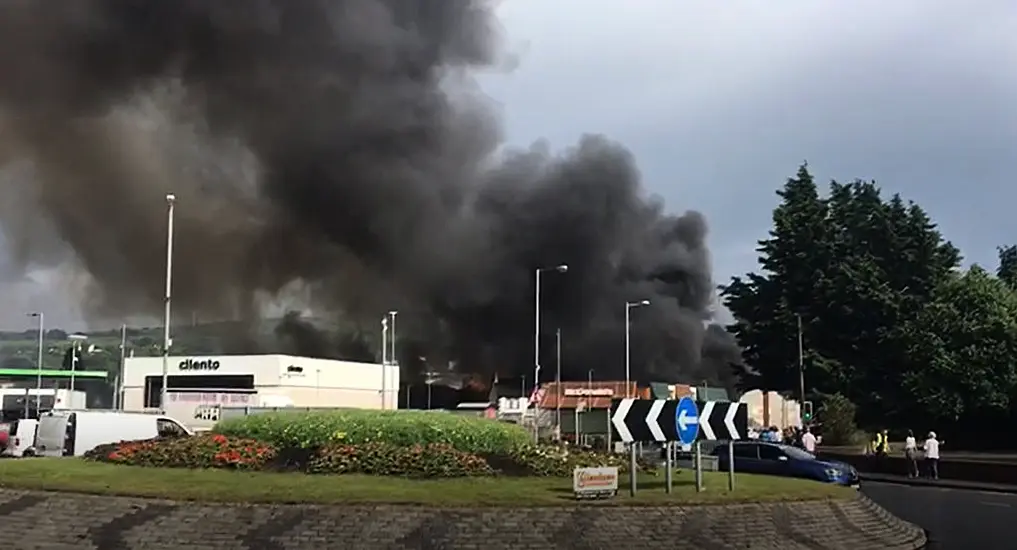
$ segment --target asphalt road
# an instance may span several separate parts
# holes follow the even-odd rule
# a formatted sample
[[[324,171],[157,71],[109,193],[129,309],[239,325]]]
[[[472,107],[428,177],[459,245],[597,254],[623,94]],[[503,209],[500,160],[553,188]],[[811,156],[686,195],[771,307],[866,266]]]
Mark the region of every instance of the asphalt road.
[[[988,453],[957,451],[948,452],[944,450],[941,454],[943,461],[951,460],[981,462],[1017,463],[1017,453]],[[856,447],[820,447],[819,452],[839,453],[860,455],[864,453],[863,449]],[[890,447],[895,450],[889,454],[893,456],[905,456],[902,450],[903,444]]]
[[[930,487],[920,487],[863,481],[861,490],[864,494],[892,513],[927,530],[933,543],[930,547],[942,550],[1011,550],[1017,546],[1017,494],[998,493]]]

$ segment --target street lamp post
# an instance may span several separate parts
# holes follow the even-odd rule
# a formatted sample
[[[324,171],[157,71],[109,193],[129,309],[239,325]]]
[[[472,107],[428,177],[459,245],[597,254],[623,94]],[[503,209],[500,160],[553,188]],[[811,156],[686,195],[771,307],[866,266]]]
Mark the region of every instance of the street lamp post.
[[[650,305],[650,300],[642,300],[634,302],[626,302],[625,306],[625,386],[626,398],[631,397],[630,392],[630,325],[631,309]]]
[[[391,319],[391,333],[389,341],[390,345],[389,361],[392,367],[397,367],[398,361],[396,354],[396,318],[398,313],[397,309],[387,312]],[[383,409],[387,407],[387,396],[383,401]],[[383,389],[383,392],[388,392],[388,386],[387,383]],[[395,408],[398,409],[398,404],[397,400],[398,390],[396,396]],[[383,367],[386,371],[386,381],[387,379],[387,371],[388,367]]]
[[[562,365],[561,358],[561,329],[559,328],[556,332],[556,381],[555,385],[556,391],[556,396],[555,400],[556,406],[556,419],[555,436],[560,439],[561,429],[561,407],[562,393],[561,369]]]
[[[166,261],[164,315],[164,335],[162,355],[162,380],[160,396],[160,409],[165,415],[168,399],[169,354],[172,343],[170,331],[171,319],[172,262],[173,256],[174,221],[174,209],[176,198],[174,194],[166,194],[167,207],[167,238]]]
[[[382,371],[381,384],[382,388],[381,395],[381,407],[384,411],[385,405],[385,391],[387,379],[387,370],[389,361],[388,356],[388,340],[389,322],[388,315],[381,320],[382,330],[382,363],[381,367]]]
[[[29,317],[38,318],[38,341],[37,360],[36,411],[38,412],[41,399],[43,363],[44,343],[44,312],[33,312],[28,314]],[[27,419],[28,407],[28,400],[26,396],[25,404]]]
[[[69,388],[72,392],[76,390],[75,381],[75,374],[79,367],[79,365],[84,353],[83,342],[89,338],[86,335],[79,333],[68,335],[68,338],[71,342],[70,383]]]
[[[537,268],[535,271],[535,322],[534,345],[534,377],[533,382],[536,389],[539,384],[540,358],[540,317],[541,291],[540,282],[542,273],[548,271],[556,271],[560,273],[566,273],[568,270],[568,264],[562,264],[553,267]],[[535,443],[539,438],[539,429],[535,409],[534,420],[534,437]]]

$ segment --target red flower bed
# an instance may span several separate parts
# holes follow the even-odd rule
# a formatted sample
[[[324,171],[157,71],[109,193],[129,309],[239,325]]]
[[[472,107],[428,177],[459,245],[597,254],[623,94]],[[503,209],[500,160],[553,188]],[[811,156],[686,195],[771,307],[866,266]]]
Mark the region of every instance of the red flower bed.
[[[200,435],[190,437],[129,441],[100,446],[86,454],[86,458],[97,461],[128,465],[162,467],[199,468],[224,468],[254,470],[263,469],[276,458],[277,452],[273,446],[249,439],[230,438],[220,435]]]
[[[367,443],[359,445],[337,445],[322,448],[308,466],[308,473],[333,474],[357,474],[420,477],[458,477],[491,475],[495,473],[485,459],[476,455],[457,450],[450,445],[442,444],[417,445],[406,447],[380,443]]]

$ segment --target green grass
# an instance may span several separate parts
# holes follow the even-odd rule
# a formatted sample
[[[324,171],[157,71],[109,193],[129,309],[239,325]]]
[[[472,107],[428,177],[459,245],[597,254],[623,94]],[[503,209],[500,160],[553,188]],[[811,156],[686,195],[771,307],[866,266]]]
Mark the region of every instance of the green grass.
[[[365,476],[317,476],[288,473],[250,473],[219,470],[193,470],[132,467],[90,462],[78,459],[37,458],[0,460],[0,488],[58,491],[202,501],[268,503],[380,503],[443,506],[548,506],[574,504],[571,479],[549,478],[474,478],[426,480]],[[639,480],[637,497],[629,498],[627,477],[623,475],[618,498],[600,504],[647,505],[697,503],[725,503],[849,498],[856,490],[803,480],[736,474],[735,491],[727,491],[727,473],[704,472],[705,492],[696,493],[691,470],[675,474],[673,494],[665,494],[663,476],[644,476]]]

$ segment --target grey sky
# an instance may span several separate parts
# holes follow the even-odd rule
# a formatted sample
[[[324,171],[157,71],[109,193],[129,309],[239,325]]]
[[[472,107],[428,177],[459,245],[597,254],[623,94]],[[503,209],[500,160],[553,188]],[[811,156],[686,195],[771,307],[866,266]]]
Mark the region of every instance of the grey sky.
[[[1017,241],[1017,223],[1011,214],[1017,191],[1011,180],[1017,168],[1017,4],[1006,0],[955,1],[923,0],[873,1],[771,0],[694,3],[681,0],[506,0],[500,9],[509,45],[519,58],[514,72],[481,75],[482,86],[502,107],[509,144],[522,146],[544,137],[556,148],[568,147],[584,132],[604,133],[628,145],[639,159],[649,191],[663,197],[671,210],[696,209],[708,215],[717,281],[754,268],[754,243],[767,232],[776,189],[806,159],[820,180],[876,179],[887,192],[898,192],[926,207],[947,237],[960,247],[968,260],[994,266],[995,246]],[[43,283],[15,282],[1,276],[0,327],[30,326],[23,311],[45,307],[53,323],[68,324],[76,317],[65,297],[75,281],[67,276],[33,274]]]

